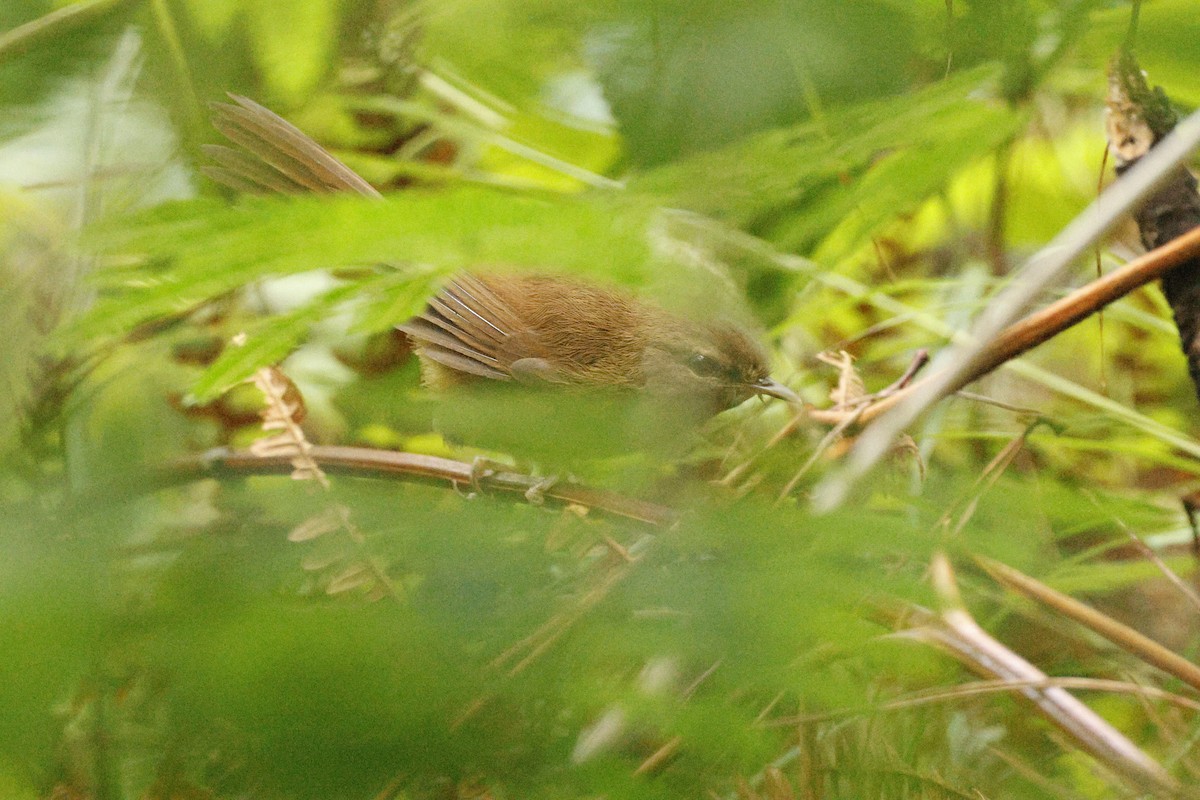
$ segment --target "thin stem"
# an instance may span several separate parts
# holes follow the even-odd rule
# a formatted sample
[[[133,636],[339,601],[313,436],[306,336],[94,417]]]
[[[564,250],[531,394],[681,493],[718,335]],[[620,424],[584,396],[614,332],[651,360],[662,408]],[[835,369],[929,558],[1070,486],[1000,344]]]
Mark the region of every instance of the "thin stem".
[[[1059,233],[1051,242],[1025,264],[1006,288],[993,299],[971,328],[969,342],[950,347],[936,360],[943,368],[924,381],[886,416],[864,432],[852,450],[846,468],[826,479],[813,494],[816,508],[828,510],[842,503],[853,483],[866,474],[889,450],[894,439],[935,403],[981,373],[981,365],[995,340],[1019,313],[1123,217],[1174,176],[1200,143],[1200,110],[1186,118]]]
[[[1043,343],[1140,287],[1157,279],[1188,260],[1200,257],[1200,227],[1131,261],[1121,268],[1075,291],[1006,328],[984,349],[969,371],[959,376],[948,385],[951,392],[956,391]],[[942,373],[933,373],[871,406],[858,418],[861,423],[870,422],[925,387]],[[809,415],[818,421],[835,424],[849,415],[837,410],[813,410]]]
[[[82,0],[58,9],[8,31],[0,34],[0,63],[19,56],[30,50],[42,41],[58,35],[65,31],[84,24],[132,0]]]

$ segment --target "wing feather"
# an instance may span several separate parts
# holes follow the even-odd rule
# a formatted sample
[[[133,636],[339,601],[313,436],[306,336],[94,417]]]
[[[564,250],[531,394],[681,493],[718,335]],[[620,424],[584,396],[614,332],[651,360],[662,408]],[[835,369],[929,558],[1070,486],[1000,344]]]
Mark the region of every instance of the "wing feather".
[[[435,347],[426,347],[424,353],[426,357],[444,366],[456,371],[491,379],[506,381],[512,380],[512,375],[487,366],[473,358],[464,356],[454,352]]]
[[[484,366],[498,369],[503,367],[499,360],[483,352],[455,334],[453,330],[423,317],[419,317],[396,327],[410,336],[419,341],[425,346],[453,352],[459,355],[477,360]]]
[[[396,327],[412,338],[425,357],[448,368],[472,375],[506,381],[515,379],[513,363],[534,359],[547,360],[536,334],[505,301],[484,280],[468,275],[460,275],[433,297],[420,315]]]

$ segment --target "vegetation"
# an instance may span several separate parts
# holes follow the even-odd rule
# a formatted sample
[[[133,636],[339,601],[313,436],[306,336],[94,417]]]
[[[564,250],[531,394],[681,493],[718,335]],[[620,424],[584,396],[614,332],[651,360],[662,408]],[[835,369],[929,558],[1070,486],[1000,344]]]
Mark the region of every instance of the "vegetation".
[[[1200,477],[1197,399],[1166,300],[1149,285],[930,407],[869,470],[850,468],[871,430],[863,399],[900,379],[923,348],[938,355],[1014,282],[1011,277],[1111,183],[1103,115],[1109,62],[1131,33],[1139,63],[1182,112],[1200,103],[1200,22],[1192,0],[781,1],[481,0],[4,0],[0,10],[0,683],[0,796],[17,800],[230,800],[234,798],[1085,798],[1190,796],[1200,774],[1196,570],[1186,509]],[[586,397],[523,392],[438,395],[421,387],[417,362],[396,331],[454,273],[483,269],[565,273],[632,292],[685,315],[733,317],[761,332],[776,378],[800,393],[810,410],[753,400],[694,428]],[[385,199],[347,194],[240,194],[212,182],[212,103],[245,95],[282,114],[381,190]],[[1129,222],[1036,301],[1040,306],[1135,257],[1139,234]]]

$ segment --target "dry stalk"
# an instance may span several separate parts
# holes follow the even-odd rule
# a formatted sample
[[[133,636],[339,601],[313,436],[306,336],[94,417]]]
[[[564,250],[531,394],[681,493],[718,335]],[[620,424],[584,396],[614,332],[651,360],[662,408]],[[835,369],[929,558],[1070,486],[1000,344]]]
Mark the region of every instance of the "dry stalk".
[[[1090,629],[1140,659],[1177,678],[1195,689],[1200,691],[1200,667],[1164,647],[1148,637],[1083,603],[1057,591],[1005,564],[982,556],[976,556],[975,561],[995,580],[1004,586],[1046,606]]]
[[[329,479],[312,455],[314,447],[307,439],[300,424],[305,412],[303,401],[296,387],[277,367],[259,368],[252,380],[264,395],[263,429],[274,434],[252,442],[249,452],[253,457],[277,461],[286,459],[292,470],[290,474],[293,480],[312,481],[328,493],[332,488]],[[351,558],[326,582],[325,593],[332,595],[368,586],[373,597],[389,596],[399,599],[399,593],[385,570],[367,555],[360,558]],[[339,530],[343,531],[358,549],[365,542],[365,536],[352,519],[350,508],[334,502],[321,513],[299,524],[289,534],[289,540],[295,542],[308,541]]]
[[[1033,688],[1049,679],[1047,675],[984,631],[971,616],[961,600],[949,560],[939,553],[931,565],[931,577],[942,604],[940,613],[914,612],[914,619],[920,623],[906,632],[910,637],[940,646],[979,675],[1012,684],[1014,694],[1030,703],[1037,713],[1057,727],[1072,743],[1091,755],[1097,763],[1110,770],[1131,788],[1165,797],[1182,797],[1182,787],[1163,767],[1097,714],[1061,687]]]
[[[932,704],[943,703],[974,697],[1005,693],[1024,688],[1037,689],[1059,688],[1129,695],[1163,701],[1190,711],[1200,711],[1200,701],[1170,691],[1126,681],[1107,679],[1068,677],[1048,677],[1042,680],[982,680],[949,687],[919,691],[868,707],[840,709],[821,713],[801,714],[760,720],[756,723],[764,727],[787,727],[800,724],[832,721],[862,714],[905,710]]]
[[[1175,267],[1200,256],[1200,227],[1129,262],[1122,267],[1088,284],[1004,329],[982,353],[971,369],[950,385],[947,392],[957,391],[1066,330],[1140,287],[1160,278]],[[940,373],[935,372],[872,404],[858,416],[858,424],[869,423],[926,386]],[[838,424],[854,412],[844,409],[809,409],[808,417],[826,424]]]

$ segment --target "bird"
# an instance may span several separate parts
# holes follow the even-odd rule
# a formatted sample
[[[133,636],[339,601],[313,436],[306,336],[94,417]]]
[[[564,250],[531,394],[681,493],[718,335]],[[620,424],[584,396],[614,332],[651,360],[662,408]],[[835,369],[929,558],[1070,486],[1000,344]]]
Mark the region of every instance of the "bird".
[[[689,409],[689,415],[701,420],[731,408],[754,396],[773,397],[798,406],[801,400],[791,389],[771,378],[766,355],[757,341],[741,325],[725,320],[699,320],[677,314],[619,288],[602,285],[576,276],[543,272],[466,272],[453,276],[418,315],[395,326],[410,338],[420,363],[423,385],[439,393],[494,383],[574,392],[601,391],[634,392],[665,408]],[[349,192],[379,199],[378,191],[305,133],[265,107],[245,97],[230,94],[233,104],[213,103],[214,127],[247,152],[213,144],[203,148],[216,165],[203,170],[210,178],[241,191]]]
[[[693,409],[701,417],[712,416],[757,395],[799,404],[798,395],[771,377],[766,356],[759,343],[740,326],[724,320],[698,321],[669,311],[621,290],[565,275],[516,273],[464,274],[454,277],[416,317],[396,326],[411,338],[420,361],[424,385],[439,392],[492,380],[567,390],[628,390],[640,392],[652,400]]]

